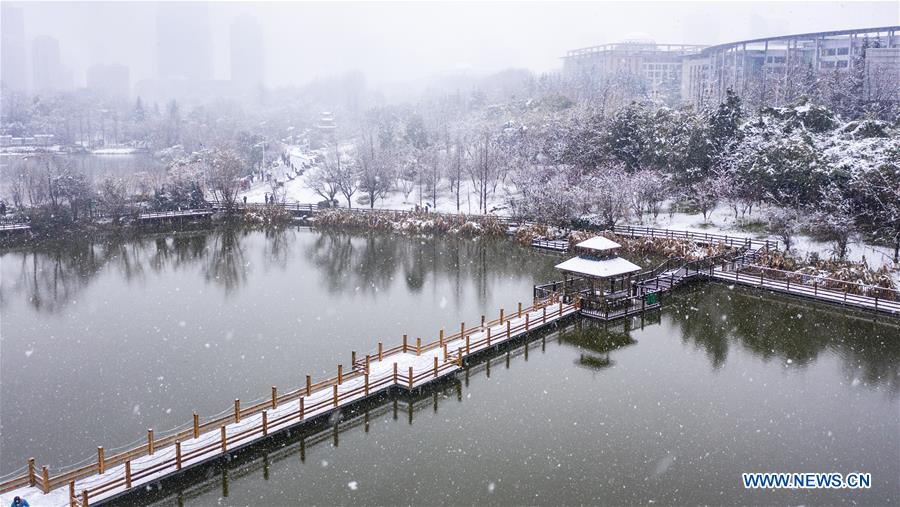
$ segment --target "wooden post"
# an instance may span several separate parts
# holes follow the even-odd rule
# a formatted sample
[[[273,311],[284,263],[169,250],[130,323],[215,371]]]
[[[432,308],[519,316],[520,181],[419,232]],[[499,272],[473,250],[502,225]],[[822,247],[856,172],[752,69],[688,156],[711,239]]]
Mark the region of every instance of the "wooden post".
[[[178,439],[175,442],[176,465],[176,470],[180,470],[182,467],[182,456],[181,443]]]
[[[75,494],[75,481],[70,479],[69,484],[69,503],[70,507],[75,507],[77,504],[77,500]]]
[[[441,329],[439,333],[439,346],[441,346],[442,347],[444,343],[444,329]]]
[[[339,396],[338,391],[338,385],[334,383],[333,388],[333,403],[336,408],[338,405],[338,401]]]
[[[448,353],[447,346],[446,342],[443,346],[443,357],[444,361],[447,361],[448,359]]]
[[[305,417],[305,398],[300,396],[299,401],[299,419],[302,421]]]
[[[340,363],[337,368],[337,383],[338,385],[342,384],[343,377],[342,366]]]
[[[457,349],[457,361],[459,366],[462,367],[463,362],[462,361],[462,353],[461,349]]]
[[[544,324],[546,323],[547,311],[546,306],[543,306],[542,309],[542,324]]]
[[[466,345],[466,354],[469,355],[470,353],[470,335],[466,335],[465,339]]]
[[[356,360],[356,352],[357,351],[353,350],[351,352],[351,371],[355,368]]]
[[[239,399],[235,399],[234,404],[234,422],[239,423],[241,418],[240,409],[240,401]]]
[[[481,322],[480,326],[483,328],[485,325],[485,315],[482,314],[481,317]]]
[[[491,344],[491,329],[489,326],[487,329],[487,334],[486,338],[487,346],[490,346]]]
[[[413,374],[413,368],[411,365],[408,369],[408,386],[410,390],[413,388],[413,381],[414,383]]]
[[[272,385],[271,390],[271,403],[272,409],[278,408],[277,407],[277,387]]]
[[[508,340],[511,336],[511,322],[512,321],[508,320],[506,322],[506,332],[507,338]]]
[[[500,310],[500,315],[499,320],[501,325],[504,321],[504,310],[502,307]]]
[[[463,322],[461,323],[460,332],[460,336],[464,335],[465,333],[465,323]],[[482,320],[482,324],[483,326],[483,322]]]
[[[195,411],[193,414],[193,437],[194,439],[199,438],[199,417],[198,415]]]
[[[418,337],[416,339],[416,355],[419,356],[421,352],[421,339],[422,338]]]
[[[368,373],[370,369],[370,365],[371,357],[368,353],[365,357],[365,361],[364,370],[365,373]]]
[[[558,312],[560,317],[562,317],[563,311],[563,303],[562,299],[560,299],[559,304],[559,310]]]
[[[378,343],[378,357],[379,361],[383,360],[383,344],[380,340]]]
[[[221,448],[223,453],[227,452],[227,440],[226,429],[225,425],[222,425],[220,429],[221,443]]]
[[[398,383],[398,365],[395,361],[393,364],[393,381],[394,383]]]
[[[518,318],[521,318],[522,314],[522,304],[520,301],[518,304]]]
[[[102,446],[98,446],[97,450],[98,454],[98,473],[102,475],[105,471],[105,464],[104,449]]]
[[[439,361],[437,356],[435,356],[433,360],[434,370],[434,377],[437,378],[438,376]]]
[[[402,351],[405,353],[407,350],[407,336],[405,333],[403,336]]]
[[[82,502],[81,507],[89,507],[88,496],[88,491],[86,490],[82,490]]]
[[[148,448],[148,453],[149,455],[153,455],[154,451],[154,432],[152,428],[148,430],[147,436]]]
[[[130,460],[125,462],[125,483],[126,489],[130,489],[132,486],[131,468],[131,464]]]
[[[529,319],[530,314],[528,313],[526,313],[525,318],[525,330],[528,331],[530,326]]]
[[[369,396],[369,374],[367,370],[364,374],[364,388],[365,396]]]
[[[42,489],[45,494],[49,493],[50,489],[49,478],[49,472],[48,468],[45,464],[42,468]]]
[[[262,413],[262,430],[263,436],[267,436],[268,434],[268,422],[267,411],[264,410]]]
[[[306,375],[306,396],[310,396],[312,391],[311,388],[311,377],[310,375]]]
[[[814,295],[817,295],[817,280],[814,280]]]
[[[35,458],[32,457],[28,459],[28,469],[29,485],[33,487],[35,486],[36,482],[35,462]]]

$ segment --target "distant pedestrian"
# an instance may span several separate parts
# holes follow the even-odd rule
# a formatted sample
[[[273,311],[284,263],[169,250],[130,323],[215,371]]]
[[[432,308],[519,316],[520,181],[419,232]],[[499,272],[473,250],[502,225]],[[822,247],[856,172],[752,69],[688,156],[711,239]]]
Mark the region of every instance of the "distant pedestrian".
[[[29,507],[29,502],[28,504],[27,500],[23,499],[18,496],[16,496],[13,500],[11,506],[9,507]]]
[[[247,195],[243,196],[243,204],[246,205],[247,203],[247,196],[245,196]]]
[[[5,216],[7,210],[6,203],[2,201],[0,201],[0,216]]]
[[[268,192],[267,194],[266,192],[264,196],[265,204],[268,204],[269,202]]]

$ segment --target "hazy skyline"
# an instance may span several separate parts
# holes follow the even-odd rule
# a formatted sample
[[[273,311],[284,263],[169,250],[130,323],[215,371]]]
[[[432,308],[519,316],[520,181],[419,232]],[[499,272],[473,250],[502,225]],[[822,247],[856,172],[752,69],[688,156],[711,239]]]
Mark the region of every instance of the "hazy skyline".
[[[361,70],[372,84],[408,81],[461,70],[484,73],[511,67],[522,67],[539,72],[557,69],[566,50],[641,36],[667,43],[712,44],[764,36],[899,24],[900,18],[896,2],[798,2],[756,3],[654,2],[554,3],[544,2],[456,3],[312,2],[306,3],[228,2],[208,3],[213,76],[218,79],[230,79],[230,27],[237,17],[250,13],[259,20],[265,52],[265,82],[270,86],[301,84],[309,80],[353,70]],[[77,2],[9,3],[23,9],[26,40],[45,34],[59,39],[63,64],[74,70],[76,86],[84,83],[86,69],[96,63],[123,63],[130,68],[133,83],[157,76],[157,2]],[[166,10],[179,10],[179,5],[166,5]]]

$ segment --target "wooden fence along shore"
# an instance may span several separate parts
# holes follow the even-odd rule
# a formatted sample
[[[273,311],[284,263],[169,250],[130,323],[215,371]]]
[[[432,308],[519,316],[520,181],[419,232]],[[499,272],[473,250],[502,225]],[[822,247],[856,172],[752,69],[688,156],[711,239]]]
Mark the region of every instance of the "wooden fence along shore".
[[[232,413],[203,423],[194,413],[191,429],[158,437],[150,428],[145,444],[110,456],[106,455],[103,447],[97,447],[97,460],[88,465],[51,476],[47,465],[37,469],[34,459],[29,459],[27,473],[0,483],[4,501],[13,495],[24,496],[33,505],[57,505],[84,506],[120,495],[130,490],[224,455],[282,430],[315,420],[330,413],[391,389],[413,390],[459,371],[469,357],[523,336],[530,332],[556,324],[578,312],[575,305],[553,298],[507,313],[501,310],[498,318],[471,326],[462,323],[457,331],[450,333],[441,330],[436,340],[424,343],[417,337],[414,342],[405,335],[400,345],[386,349],[380,341],[375,350],[363,356],[352,352],[348,368],[338,364],[336,376],[315,382],[307,375],[305,386],[282,394],[274,386],[269,397],[250,406],[242,406],[240,400],[235,400]]]

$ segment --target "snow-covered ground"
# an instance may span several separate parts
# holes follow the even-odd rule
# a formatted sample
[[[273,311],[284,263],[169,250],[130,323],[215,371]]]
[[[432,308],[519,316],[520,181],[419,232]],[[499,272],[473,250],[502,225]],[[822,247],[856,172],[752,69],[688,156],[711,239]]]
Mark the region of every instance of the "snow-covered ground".
[[[103,148],[91,150],[91,153],[95,155],[129,155],[139,153],[143,153],[147,151],[139,148],[127,147],[115,147],[113,148]]]
[[[450,194],[448,182],[444,179],[439,186],[438,197],[435,203],[430,195],[425,191],[420,198],[418,189],[414,189],[407,195],[397,189],[383,198],[376,201],[374,208],[379,209],[405,210],[414,209],[416,205],[428,205],[430,209],[440,212],[457,213],[455,192]],[[306,175],[320,169],[312,164],[302,175],[291,178],[290,168],[280,165],[271,169],[272,177],[283,183],[285,202],[292,203],[314,204],[325,199],[309,188],[305,182]],[[471,181],[463,181],[461,186],[459,211],[467,214],[478,213],[478,199]],[[266,194],[272,194],[273,188],[270,182],[256,180],[249,189],[239,194],[239,199],[246,197],[248,203],[264,203]],[[497,192],[488,199],[489,210],[494,209],[497,214],[503,214],[506,207],[506,191],[499,186]],[[352,198],[354,208],[369,208],[368,204],[361,204],[356,200],[365,194],[358,190]],[[347,207],[347,200],[339,193],[336,197],[341,207]],[[295,152],[289,150],[296,169],[301,166],[295,161]]]
[[[708,222],[704,224],[702,215],[682,213],[660,213],[656,220],[649,216],[645,216],[642,225],[661,228],[725,234],[733,236],[778,239],[765,233],[759,234],[741,230],[736,222],[733,211],[724,206],[720,206],[711,213]],[[898,268],[893,262],[892,257],[893,253],[890,247],[873,245],[854,239],[848,245],[847,259],[853,261],[865,260],[871,268],[876,269],[882,266]],[[832,256],[834,245],[829,242],[818,241],[808,236],[798,234],[793,239],[792,250],[802,256],[815,252],[824,259]],[[762,210],[754,210],[753,215],[743,218],[745,222],[763,218]],[[637,225],[637,220],[631,220],[627,223]]]

